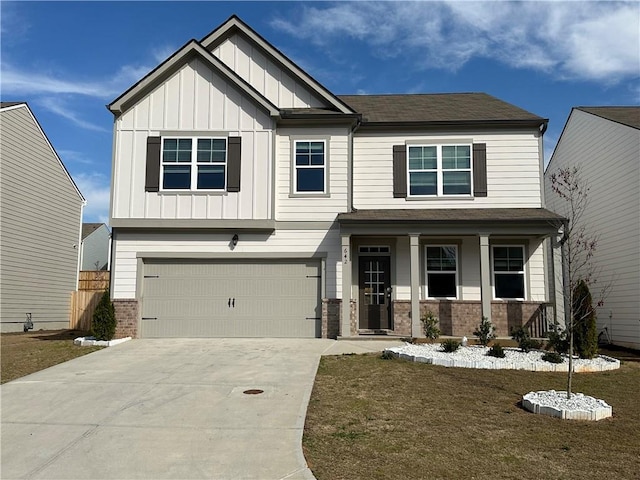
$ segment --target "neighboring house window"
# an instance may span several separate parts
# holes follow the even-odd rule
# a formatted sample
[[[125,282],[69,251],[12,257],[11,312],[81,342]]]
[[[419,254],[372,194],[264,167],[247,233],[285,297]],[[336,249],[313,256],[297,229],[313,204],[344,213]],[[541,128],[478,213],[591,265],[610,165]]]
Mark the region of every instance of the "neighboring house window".
[[[516,299],[525,299],[524,247],[520,246],[493,246],[493,264],[494,280],[495,298]]]
[[[457,278],[457,246],[453,245],[431,246],[426,246],[426,276],[427,298],[457,298],[458,281]]]
[[[430,145],[420,146],[409,145],[408,150],[408,189],[411,196],[471,195],[471,145]]]
[[[295,177],[294,192],[303,194],[310,193],[326,193],[326,167],[325,140],[314,140],[312,141],[295,141]]]
[[[227,138],[163,138],[162,147],[162,189],[167,190],[225,190],[227,159]]]

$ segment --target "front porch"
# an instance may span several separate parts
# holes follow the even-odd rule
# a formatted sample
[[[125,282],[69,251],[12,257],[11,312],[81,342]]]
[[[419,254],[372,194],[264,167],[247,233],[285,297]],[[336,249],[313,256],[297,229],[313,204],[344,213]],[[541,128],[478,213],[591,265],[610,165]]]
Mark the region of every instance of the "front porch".
[[[424,337],[421,319],[429,310],[438,316],[442,335],[471,336],[484,315],[493,323],[499,336],[508,336],[512,328],[526,325],[534,336],[543,336],[549,323],[554,321],[552,290],[549,285],[554,273],[549,271],[544,245],[546,239],[557,232],[561,218],[545,209],[489,209],[417,210],[372,210],[341,214],[338,218],[341,231],[342,299],[323,300],[323,336],[353,337],[361,335],[382,334],[413,337]]]

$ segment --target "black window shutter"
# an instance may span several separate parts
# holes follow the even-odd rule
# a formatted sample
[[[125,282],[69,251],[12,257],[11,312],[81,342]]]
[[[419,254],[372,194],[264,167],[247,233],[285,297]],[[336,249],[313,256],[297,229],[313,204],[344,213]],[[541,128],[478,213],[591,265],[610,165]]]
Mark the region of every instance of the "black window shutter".
[[[393,196],[396,198],[407,198],[407,180],[406,157],[406,145],[393,145]]]
[[[160,172],[161,140],[161,137],[148,137],[147,141],[146,164],[145,191],[150,192],[159,192]]]
[[[479,197],[487,197],[487,177],[486,154],[486,146],[485,142],[480,144],[473,144],[473,164],[474,196]]]
[[[227,165],[227,192],[239,192],[240,190],[241,153],[241,137],[229,137],[228,140]]]

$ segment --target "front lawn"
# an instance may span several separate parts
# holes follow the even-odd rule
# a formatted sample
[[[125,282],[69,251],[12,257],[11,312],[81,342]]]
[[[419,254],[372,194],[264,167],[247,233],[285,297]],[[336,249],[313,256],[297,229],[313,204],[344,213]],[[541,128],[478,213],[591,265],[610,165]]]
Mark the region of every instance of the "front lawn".
[[[23,333],[7,333],[1,335],[1,360],[0,383],[4,383],[89,353],[98,350],[104,347],[81,347],[73,344],[73,340],[85,333],[72,330],[53,330],[49,331],[38,331]]]
[[[504,370],[482,370],[442,367],[399,360],[382,360],[379,354],[322,357],[308,409],[303,442],[307,462],[318,480],[351,479],[584,479],[637,479],[640,469],[640,362],[625,362],[618,371],[574,375],[573,390],[605,400],[613,407],[613,417],[597,422],[568,421],[529,413],[520,407],[521,396],[533,390],[565,390],[567,373],[550,373]]]

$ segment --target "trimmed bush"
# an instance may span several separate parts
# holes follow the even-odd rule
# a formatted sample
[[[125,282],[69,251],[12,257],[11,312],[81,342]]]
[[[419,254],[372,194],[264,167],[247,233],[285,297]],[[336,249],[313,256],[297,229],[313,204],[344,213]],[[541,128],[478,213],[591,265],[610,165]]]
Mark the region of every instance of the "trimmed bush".
[[[449,353],[455,352],[460,346],[460,343],[457,341],[452,339],[448,339],[441,343],[441,346],[444,352]]]
[[[554,351],[560,354],[567,354],[569,350],[569,341],[567,333],[559,327],[554,327],[547,333],[548,339],[546,349]]]
[[[529,351],[542,348],[542,342],[531,338],[528,330],[525,326],[521,326],[516,329],[512,329],[511,334],[512,339],[518,342],[518,345],[522,352],[528,353]]]
[[[598,340],[595,309],[593,308],[591,295],[587,284],[581,279],[576,286],[573,293],[573,318],[574,350],[581,358],[590,359],[597,355],[598,347]]]
[[[115,334],[116,326],[115,310],[110,298],[109,290],[106,290],[103,294],[97,306],[92,319],[91,331],[90,334],[98,340],[112,340]]]
[[[505,358],[506,355],[502,346],[498,343],[496,343],[491,347],[487,353],[488,356],[490,356],[498,358]]]
[[[438,327],[439,319],[429,310],[421,319],[423,326],[424,333],[426,338],[434,340],[440,337],[441,331]]]
[[[384,360],[391,360],[395,359],[395,356],[392,351],[385,350],[381,353],[381,357],[380,358]]]
[[[477,328],[473,333],[477,337],[480,344],[486,347],[490,341],[495,338],[495,328],[492,324],[487,318],[483,316],[481,321]]]
[[[558,364],[563,362],[563,358],[562,357],[559,353],[555,352],[547,352],[542,355],[541,359],[548,362]]]

